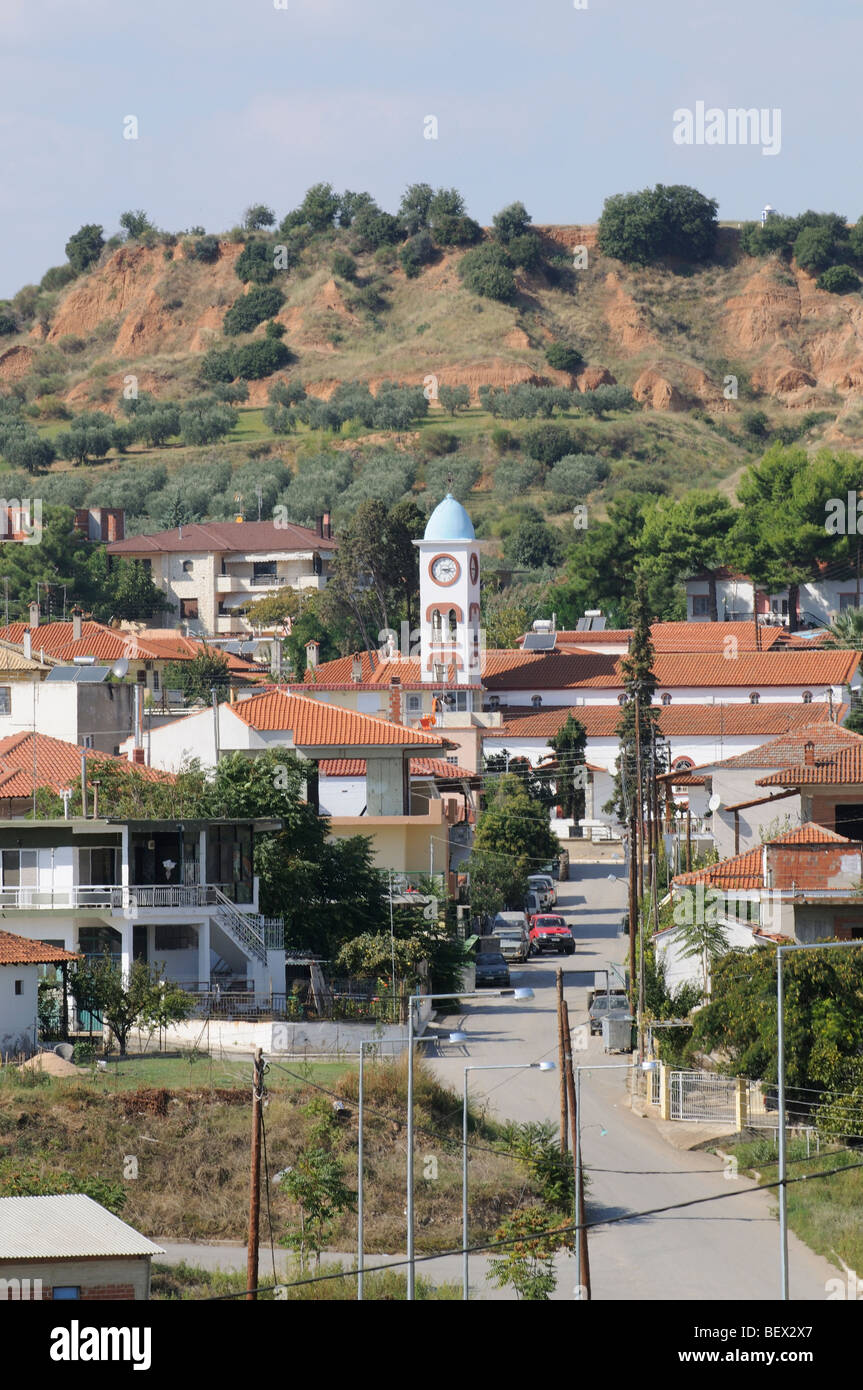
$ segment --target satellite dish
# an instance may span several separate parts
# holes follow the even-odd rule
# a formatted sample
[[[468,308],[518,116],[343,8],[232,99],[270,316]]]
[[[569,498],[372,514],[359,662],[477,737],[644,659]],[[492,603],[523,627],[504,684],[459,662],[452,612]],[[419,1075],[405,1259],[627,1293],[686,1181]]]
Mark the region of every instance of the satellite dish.
[[[119,679],[123,678],[128,673],[129,663],[126,658],[120,658],[111,666],[112,674]]]
[[[709,811],[712,813],[718,810],[721,806],[721,799],[718,794],[714,793],[709,799],[708,804]]]

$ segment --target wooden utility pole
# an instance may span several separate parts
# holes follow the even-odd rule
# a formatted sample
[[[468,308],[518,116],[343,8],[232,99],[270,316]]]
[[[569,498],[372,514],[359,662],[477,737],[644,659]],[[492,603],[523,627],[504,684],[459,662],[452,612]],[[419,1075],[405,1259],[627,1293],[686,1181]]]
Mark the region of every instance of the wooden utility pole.
[[[579,1261],[578,1266],[578,1282],[585,1292],[585,1300],[590,1300],[590,1279],[587,1234],[585,1229],[583,1163],[579,1163],[580,1149],[578,1130],[578,1119],[571,1037],[568,1015],[568,1007],[565,1000],[562,1005],[565,1046],[565,1068],[575,1179],[575,1223],[581,1228],[578,1234]]]
[[[567,1124],[568,1112],[566,1066],[566,1049],[564,1033],[564,1011],[566,1007],[564,997],[563,972],[559,967],[557,973],[557,1002],[559,1065],[560,1077],[560,1148],[562,1153],[567,1152],[568,1142]]]
[[[259,1249],[260,1192],[260,1145],[264,1070],[262,1058],[262,1051],[260,1047],[255,1049],[253,1086],[250,1190],[246,1300],[257,1300]]]
[[[635,816],[630,814],[629,827],[629,951],[629,965],[630,995],[636,978],[636,966],[635,943],[638,920],[637,869],[636,861],[637,845],[637,834]]]

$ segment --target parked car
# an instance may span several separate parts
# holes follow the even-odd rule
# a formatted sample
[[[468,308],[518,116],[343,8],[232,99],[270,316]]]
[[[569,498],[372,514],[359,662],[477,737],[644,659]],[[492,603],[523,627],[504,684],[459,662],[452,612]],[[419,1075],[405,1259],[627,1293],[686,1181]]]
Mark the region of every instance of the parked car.
[[[543,909],[551,908],[556,905],[557,895],[552,875],[544,874],[533,874],[528,876],[528,887],[539,891]]]
[[[475,957],[475,983],[477,988],[492,987],[510,987],[510,974],[508,965],[500,950],[482,950]]]
[[[595,994],[589,1008],[590,1034],[599,1034],[602,1030],[602,1022],[604,1018],[623,1019],[631,1019],[628,997],[625,993],[615,993],[607,994],[603,992]]]
[[[531,921],[530,940],[538,953],[555,951],[573,955],[576,949],[575,940],[569,927],[562,916],[554,914],[536,914]]]
[[[532,951],[528,927],[523,913],[515,912],[501,912],[494,918],[491,934],[499,940],[501,951],[505,959],[522,962],[527,960]]]

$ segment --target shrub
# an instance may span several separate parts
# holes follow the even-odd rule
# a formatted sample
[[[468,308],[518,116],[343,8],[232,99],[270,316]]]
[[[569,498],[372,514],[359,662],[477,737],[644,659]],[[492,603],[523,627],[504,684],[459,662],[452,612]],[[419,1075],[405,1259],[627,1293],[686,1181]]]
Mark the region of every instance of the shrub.
[[[423,448],[427,455],[437,457],[449,455],[456,452],[459,446],[458,436],[447,431],[437,430],[424,436],[423,441]]]
[[[213,235],[205,235],[192,241],[188,254],[190,258],[205,263],[212,263],[218,261],[220,254],[219,239]]]
[[[537,484],[541,474],[541,468],[534,462],[515,459],[502,459],[497,465],[493,479],[494,492],[506,499],[520,496]]]
[[[563,544],[561,537],[539,518],[525,518],[508,537],[505,550],[507,560],[519,568],[528,569],[538,569],[558,564],[562,558]]]
[[[576,402],[580,408],[600,419],[609,410],[626,410],[634,408],[636,403],[629,389],[621,386],[603,385],[591,391],[586,391],[575,397]]]
[[[528,457],[547,467],[555,463],[572,451],[573,439],[569,430],[563,426],[549,423],[527,431],[522,439],[522,446]]]
[[[519,202],[515,202],[494,215],[492,221],[495,239],[507,245],[515,239],[524,235],[530,226],[531,218],[523,204]]]
[[[559,459],[551,469],[546,479],[546,486],[566,503],[573,503],[581,500],[602,481],[609,476],[610,468],[605,460],[597,456],[582,454],[568,454]]]
[[[490,244],[467,252],[459,264],[458,273],[466,288],[480,296],[503,302],[511,300],[515,294],[516,286],[508,255],[500,245]]]
[[[76,274],[84,272],[98,259],[105,244],[102,227],[95,224],[86,224],[71,236],[64,249],[69,263]]]
[[[210,349],[204,356],[199,369],[199,373],[203,380],[211,382],[231,382],[236,374],[233,369],[232,362],[233,353],[229,350]]]
[[[824,271],[834,262],[834,236],[828,227],[807,226],[802,229],[794,243],[793,252],[795,261],[801,268],[811,271]]]
[[[435,252],[434,243],[428,231],[420,231],[409,239],[399,251],[399,259],[403,269],[408,278],[416,278],[421,272],[423,267],[433,259]]]
[[[769,420],[765,412],[758,410],[750,410],[743,413],[742,420],[744,431],[754,438],[761,439],[766,438],[769,433]]]
[[[51,267],[42,277],[39,288],[45,292],[54,292],[64,287],[77,277],[77,271],[68,263],[61,266]]]
[[[355,234],[366,247],[373,249],[388,245],[393,245],[402,239],[403,233],[398,218],[371,205],[361,210],[353,220],[352,229]]]
[[[139,209],[135,211],[126,211],[119,217],[119,225],[125,231],[128,240],[141,240],[147,232],[155,230],[145,211]]]
[[[0,335],[10,335],[19,332],[17,320],[14,315],[6,310],[0,310]]]
[[[479,480],[481,473],[480,465],[474,460],[458,458],[428,460],[425,467],[425,480],[429,497],[437,501],[450,491],[459,501],[464,501]],[[451,473],[453,480],[451,484],[448,480]]]
[[[437,217],[432,226],[434,240],[441,246],[474,245],[482,239],[482,227],[471,218],[465,215],[456,215],[444,214]]]
[[[860,278],[857,272],[850,266],[846,264],[840,264],[828,268],[819,275],[816,283],[818,288],[833,293],[842,294],[860,290]]]
[[[265,378],[292,360],[292,355],[286,346],[281,341],[271,338],[265,338],[234,349],[230,354],[231,360],[232,379],[240,377],[247,381]]]
[[[86,347],[86,343],[84,339],[74,334],[65,334],[60,337],[58,341],[58,346],[63,352],[76,354],[82,352]]]
[[[238,298],[225,315],[223,322],[223,330],[228,337],[252,331],[260,323],[278,313],[285,300],[284,294],[277,287],[257,285]]]
[[[554,343],[546,351],[546,359],[551,368],[573,374],[579,370],[583,363],[582,354],[576,349],[561,343]]]
[[[533,232],[513,238],[507,245],[507,250],[513,264],[528,271],[536,270],[541,265],[541,245],[538,237]]]
[[[274,246],[270,242],[259,239],[249,239],[235,264],[235,274],[244,283],[252,282],[259,285],[271,282],[277,273],[274,261]]]
[[[602,253],[628,263],[647,264],[670,255],[693,261],[705,260],[713,253],[718,228],[716,200],[707,198],[695,189],[684,185],[654,187],[635,193],[614,195],[606,199],[599,224],[598,245]]]
[[[334,275],[351,282],[355,280],[357,269],[357,264],[354,258],[344,251],[335,251],[331,259],[331,269]]]

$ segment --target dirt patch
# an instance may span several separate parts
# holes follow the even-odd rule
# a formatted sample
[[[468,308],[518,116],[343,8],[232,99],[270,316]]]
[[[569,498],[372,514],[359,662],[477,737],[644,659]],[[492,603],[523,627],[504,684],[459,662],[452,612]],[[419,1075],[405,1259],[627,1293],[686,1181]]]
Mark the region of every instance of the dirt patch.
[[[617,348],[627,355],[632,355],[645,349],[657,345],[657,340],[649,328],[644,312],[625,290],[617,273],[612,271],[605,276],[605,286],[609,293],[605,309],[605,318]]]
[[[684,408],[683,398],[671,381],[651,367],[640,374],[633,386],[632,393],[637,401],[647,404],[655,410],[663,410],[678,411]]]
[[[43,1052],[36,1054],[26,1062],[22,1064],[20,1070],[31,1072],[37,1072],[57,1077],[79,1077],[81,1073],[73,1063],[52,1052]]]
[[[504,344],[507,346],[519,349],[529,349],[531,345],[530,340],[527,334],[523,329],[516,327],[506,334],[503,340]]]
[[[30,370],[36,359],[36,355],[33,349],[23,345],[18,345],[10,348],[0,355],[0,380],[9,381],[14,381],[26,375]]]
[[[585,367],[576,377],[576,382],[579,390],[583,392],[595,390],[602,385],[617,385],[617,380],[608,368],[604,366],[598,365]]]

